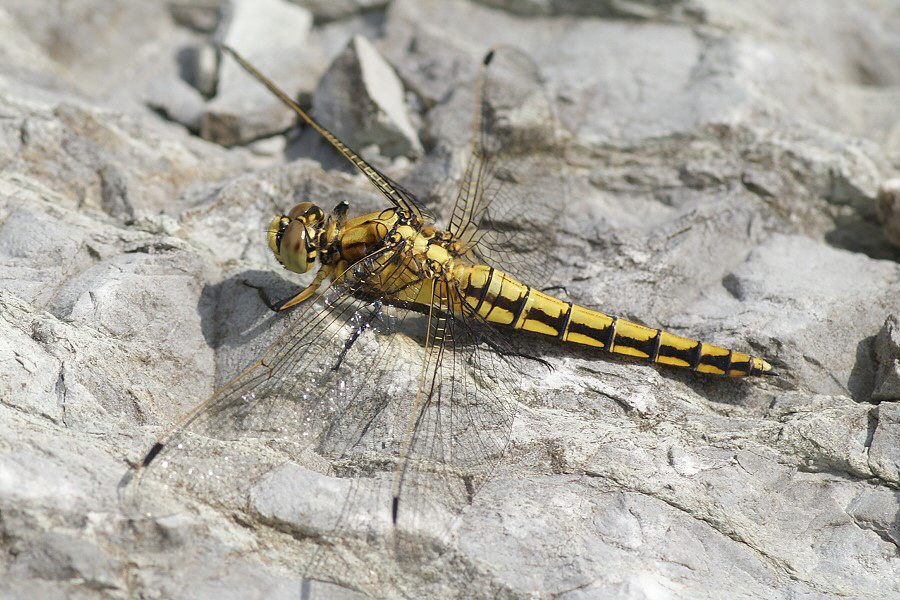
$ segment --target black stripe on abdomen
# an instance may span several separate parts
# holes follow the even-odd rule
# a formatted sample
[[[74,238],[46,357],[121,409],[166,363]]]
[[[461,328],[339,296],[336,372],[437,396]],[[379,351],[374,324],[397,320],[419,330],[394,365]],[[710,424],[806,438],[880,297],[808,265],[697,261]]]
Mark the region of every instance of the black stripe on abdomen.
[[[596,342],[596,345],[609,351],[611,345],[615,340],[616,318],[612,317],[612,321],[608,326],[600,328],[593,327],[583,322],[569,319],[567,335],[578,335],[586,337]]]

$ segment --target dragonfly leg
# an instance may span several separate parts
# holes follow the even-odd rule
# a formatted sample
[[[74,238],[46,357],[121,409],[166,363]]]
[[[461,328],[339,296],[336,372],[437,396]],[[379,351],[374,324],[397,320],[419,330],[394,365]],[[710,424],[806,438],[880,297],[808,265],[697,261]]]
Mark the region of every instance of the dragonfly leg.
[[[290,309],[308,299],[320,287],[322,282],[329,274],[332,271],[324,266],[317,272],[316,278],[309,285],[298,293],[284,301],[273,301],[269,295],[265,288],[245,281],[242,283],[246,286],[256,290],[260,298],[269,309],[274,312],[279,312]]]
[[[382,305],[380,301],[376,300],[367,306],[373,308],[361,323],[356,327],[345,341],[344,345],[335,363],[331,368],[332,371],[336,371],[339,368],[347,353],[359,337],[380,315]]]
[[[279,311],[287,310],[303,302],[313,295],[318,289],[323,281],[331,274],[332,270],[331,266],[326,264],[319,269],[314,279],[309,285],[294,296],[281,304],[277,309]]]
[[[500,344],[489,336],[472,334],[475,342],[479,343],[483,342],[488,346],[496,353],[501,356],[513,356],[535,361],[539,363],[552,372],[553,366],[547,361],[536,356],[522,353],[511,347],[505,347]],[[472,308],[468,303],[463,302],[463,309],[470,320],[478,321],[482,319]]]
[[[243,280],[243,285],[256,290],[260,298],[263,302],[271,311],[276,312],[279,310],[281,303],[275,302],[272,301],[267,291],[262,286],[258,286]]]
[[[556,292],[557,291],[562,291],[566,296],[570,295],[566,287],[561,285],[548,286],[550,287],[541,288],[541,292],[548,293],[552,291]]]
[[[547,361],[539,357],[519,352],[518,351],[506,348],[502,348],[494,341],[486,337],[482,337],[480,340],[490,347],[496,353],[501,356],[513,356],[530,360],[537,362],[545,367],[550,371],[554,370],[553,369],[552,365]]]

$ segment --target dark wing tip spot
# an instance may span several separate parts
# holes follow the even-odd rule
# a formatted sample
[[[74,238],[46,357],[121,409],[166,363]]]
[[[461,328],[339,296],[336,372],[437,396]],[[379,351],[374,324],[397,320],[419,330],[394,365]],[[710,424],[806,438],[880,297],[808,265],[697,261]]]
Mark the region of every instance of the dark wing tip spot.
[[[392,523],[395,527],[397,523],[399,501],[399,497],[395,496],[392,499]]]
[[[147,454],[142,461],[141,466],[145,468],[150,465],[157,455],[161,452],[164,447],[164,444],[160,442],[156,442]]]
[[[489,65],[493,58],[494,54],[494,50],[492,48],[485,56],[483,60],[483,65],[485,66]]]

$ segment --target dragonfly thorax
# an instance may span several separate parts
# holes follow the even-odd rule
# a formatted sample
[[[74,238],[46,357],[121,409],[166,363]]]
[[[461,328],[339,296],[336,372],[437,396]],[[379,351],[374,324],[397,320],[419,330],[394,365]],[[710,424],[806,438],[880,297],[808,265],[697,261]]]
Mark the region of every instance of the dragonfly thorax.
[[[306,273],[317,258],[321,246],[327,242],[325,233],[328,224],[323,210],[309,201],[295,205],[288,214],[274,217],[270,223],[268,230],[268,245],[276,258],[286,269],[299,273]]]

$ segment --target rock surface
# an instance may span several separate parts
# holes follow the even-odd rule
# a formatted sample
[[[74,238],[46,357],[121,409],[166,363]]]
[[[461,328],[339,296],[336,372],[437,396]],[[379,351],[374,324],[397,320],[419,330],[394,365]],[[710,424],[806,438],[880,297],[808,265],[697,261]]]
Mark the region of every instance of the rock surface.
[[[422,147],[406,112],[402,85],[394,71],[365,37],[356,36],[336,59],[324,75],[313,99],[317,119],[342,140],[352,147],[361,149],[374,144],[384,155],[392,157],[400,155],[414,157],[422,155]]]
[[[723,0],[604,2],[409,0],[293,4],[266,0],[273,10],[247,10],[256,3],[78,1],[64,4],[12,0],[0,11],[0,597],[153,598],[596,597],[900,598],[900,411],[896,322],[900,313],[900,254],[878,221],[875,198],[900,171],[900,17],[894,2],[734,3]],[[560,243],[546,249],[553,275],[535,286],[564,285],[567,300],[782,362],[778,379],[727,381],[612,359],[529,339],[527,349],[553,367],[522,374],[518,413],[504,457],[447,533],[443,506],[414,502],[416,527],[398,539],[383,497],[389,476],[354,477],[312,452],[287,460],[283,442],[202,440],[175,456],[194,471],[156,470],[123,488],[121,479],[166,428],[262,353],[287,323],[271,315],[249,283],[286,298],[298,284],[271,257],[262,235],[273,215],[307,199],[331,208],[345,199],[355,214],[381,209],[385,201],[343,166],[304,131],[295,145],[281,138],[229,149],[194,136],[214,114],[230,114],[229,146],[288,129],[294,119],[232,64],[209,60],[211,36],[229,40],[292,94],[310,99],[333,60],[360,33],[400,76],[407,119],[425,152],[368,147],[366,157],[428,202],[450,198],[468,143],[474,78],[487,47],[513,43],[535,59],[567,145],[555,172],[569,199],[554,226]],[[188,78],[185,59],[197,55],[207,71]],[[394,341],[392,359],[413,356],[414,345]],[[208,100],[210,68],[217,65],[218,92]],[[363,401],[377,392],[350,376]]]

